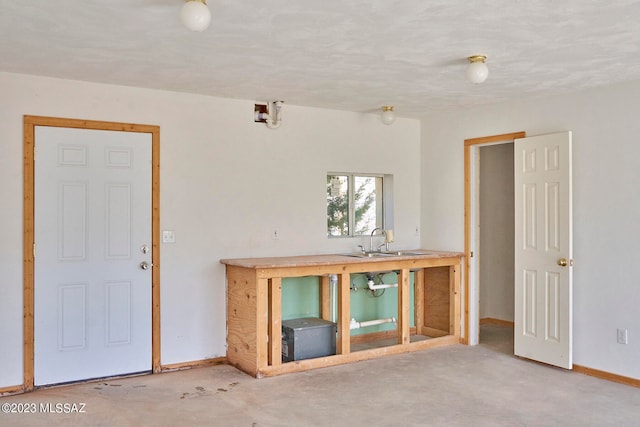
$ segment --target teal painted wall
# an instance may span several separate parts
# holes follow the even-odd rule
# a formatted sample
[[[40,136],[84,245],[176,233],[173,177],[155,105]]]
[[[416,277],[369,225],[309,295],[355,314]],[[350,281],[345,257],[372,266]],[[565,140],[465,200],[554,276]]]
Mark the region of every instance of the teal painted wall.
[[[351,274],[350,279],[351,289],[350,298],[350,318],[354,318],[358,321],[363,321],[391,317],[398,317],[397,303],[398,299],[397,288],[390,288],[376,291],[374,295],[367,287],[367,277],[363,274]],[[319,297],[320,283],[320,277],[283,278],[282,282],[282,320],[307,317],[320,317],[320,301]],[[357,335],[367,333],[391,330],[396,329],[393,323],[386,324],[351,330],[351,335]],[[410,293],[410,324],[414,327],[413,280],[413,274],[411,274]],[[381,276],[382,283],[397,283],[397,273],[390,272]],[[380,282],[376,277],[376,284]]]
[[[320,317],[320,301],[319,297],[320,281],[320,277],[312,277],[282,278],[282,320],[309,317]]]

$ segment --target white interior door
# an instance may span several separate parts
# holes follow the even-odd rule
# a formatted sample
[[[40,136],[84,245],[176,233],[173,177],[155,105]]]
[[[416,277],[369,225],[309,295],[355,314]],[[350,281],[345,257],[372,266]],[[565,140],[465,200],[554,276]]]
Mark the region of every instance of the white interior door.
[[[34,373],[35,385],[51,384],[151,370],[151,269],[143,269],[141,263],[151,264],[151,134],[38,126],[35,130],[35,210],[34,309]]]
[[[514,140],[515,198],[515,290],[514,349],[516,355],[568,369],[572,369],[572,194],[571,131]]]

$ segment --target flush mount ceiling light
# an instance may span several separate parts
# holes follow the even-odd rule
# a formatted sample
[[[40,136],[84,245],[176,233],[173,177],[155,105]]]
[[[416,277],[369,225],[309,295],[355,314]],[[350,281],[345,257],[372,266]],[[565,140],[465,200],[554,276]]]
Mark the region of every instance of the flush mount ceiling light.
[[[467,77],[469,81],[475,84],[478,84],[483,82],[487,79],[489,71],[487,66],[485,62],[487,58],[485,55],[476,55],[468,57],[470,63],[467,72]]]
[[[391,125],[395,121],[396,117],[394,111],[394,107],[392,106],[383,106],[382,109],[381,119],[383,123],[387,125]]]
[[[206,0],[186,0],[186,1],[181,10],[181,19],[183,24],[190,30],[199,32],[205,30],[209,25],[211,21],[211,14],[206,4]]]

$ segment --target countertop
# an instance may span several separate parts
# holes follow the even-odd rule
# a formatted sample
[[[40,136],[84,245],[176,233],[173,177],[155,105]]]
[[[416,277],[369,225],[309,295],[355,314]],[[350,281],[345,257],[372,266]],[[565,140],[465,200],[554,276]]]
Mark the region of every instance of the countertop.
[[[402,250],[402,252],[410,252],[410,255],[396,255],[388,257],[371,257],[373,258],[351,256],[343,254],[326,254],[294,256],[267,257],[249,258],[221,259],[222,264],[246,268],[259,269],[296,267],[315,266],[327,266],[339,264],[355,264],[381,262],[398,261],[413,259],[433,259],[457,257],[461,257],[465,254],[461,252],[442,251],[419,249],[414,249],[410,250]]]

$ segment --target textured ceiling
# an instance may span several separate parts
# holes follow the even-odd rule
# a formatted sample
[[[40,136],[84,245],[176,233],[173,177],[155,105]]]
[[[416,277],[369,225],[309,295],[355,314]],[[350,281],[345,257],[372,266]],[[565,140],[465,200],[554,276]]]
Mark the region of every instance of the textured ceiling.
[[[385,104],[393,104],[399,116],[418,117],[444,110],[513,99],[523,99],[636,79],[640,79],[640,1],[446,0],[296,0],[208,0],[213,19],[210,27],[202,33],[187,31],[178,19],[182,0],[0,0],[0,71],[22,73],[260,101],[281,100],[296,105],[364,112],[373,112]],[[472,85],[465,76],[468,55],[487,54],[490,76],[484,84]]]

